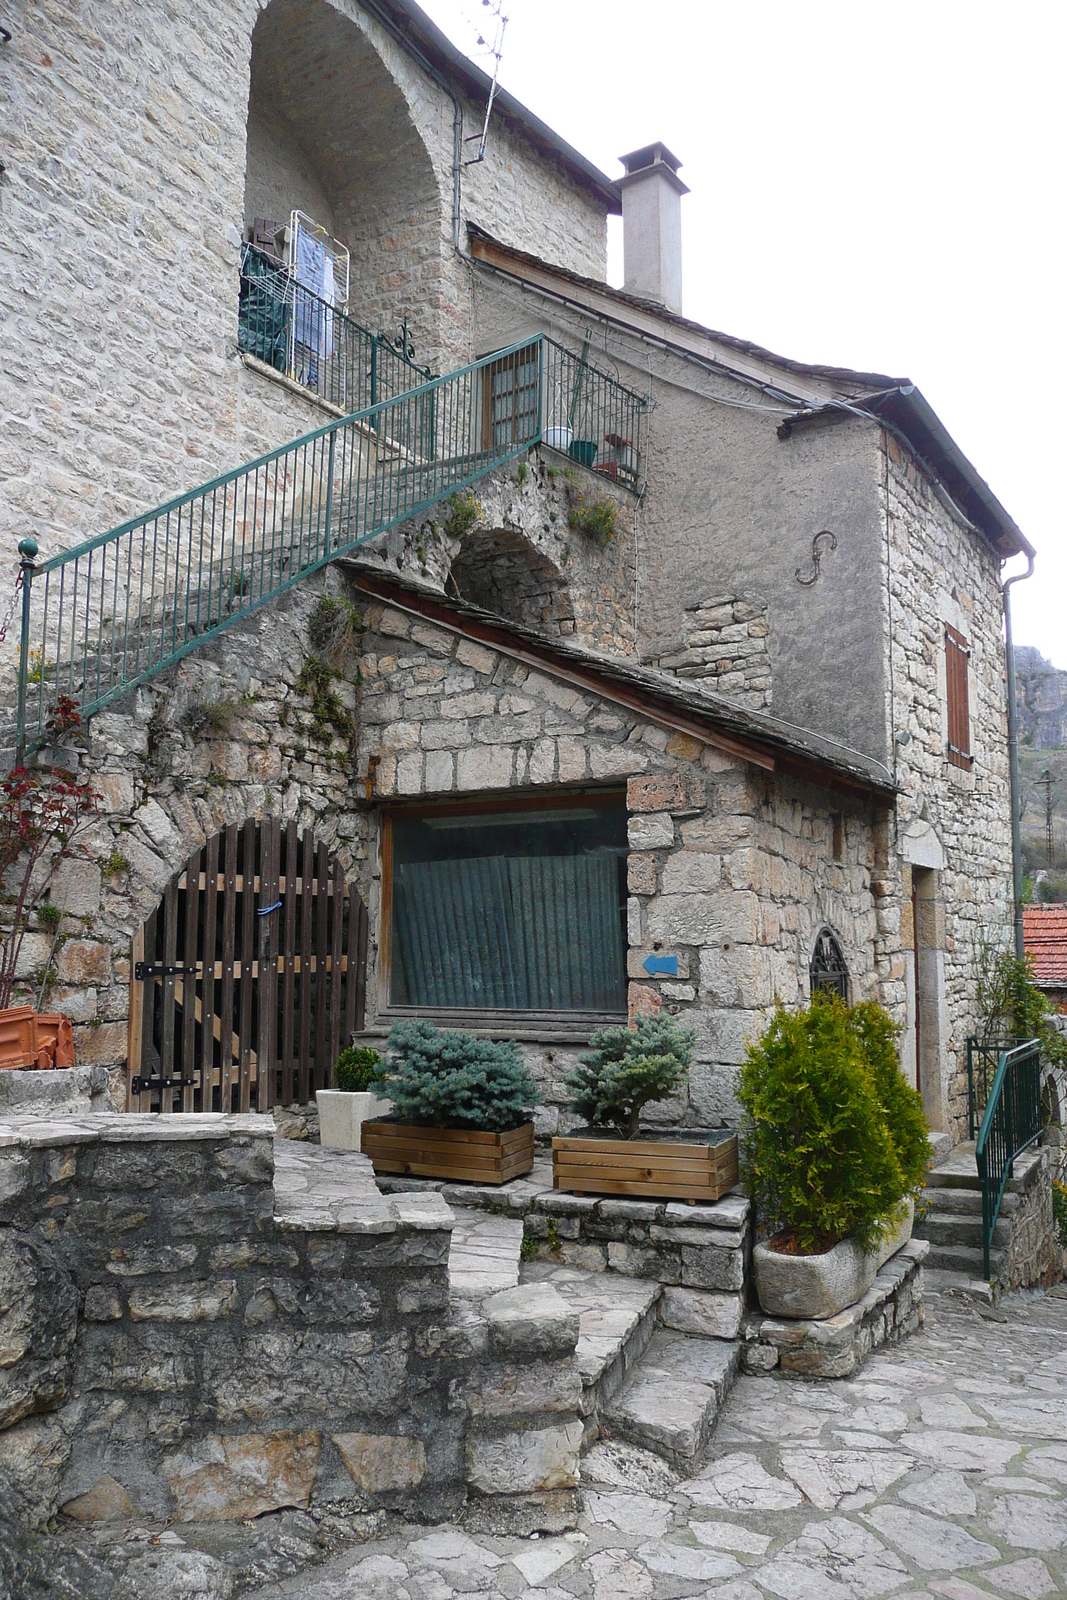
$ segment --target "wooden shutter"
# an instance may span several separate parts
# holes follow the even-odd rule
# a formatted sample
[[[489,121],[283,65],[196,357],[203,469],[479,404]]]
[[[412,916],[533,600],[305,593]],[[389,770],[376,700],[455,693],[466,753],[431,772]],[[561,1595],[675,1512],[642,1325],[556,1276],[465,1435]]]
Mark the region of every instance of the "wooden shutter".
[[[485,409],[484,429],[486,447],[495,451],[509,449],[514,445],[535,437],[538,427],[538,351],[534,344],[502,358],[485,369],[483,400]]]
[[[951,763],[965,770],[971,770],[973,759],[970,750],[968,670],[970,650],[965,637],[946,623],[945,633],[948,734],[948,758]]]

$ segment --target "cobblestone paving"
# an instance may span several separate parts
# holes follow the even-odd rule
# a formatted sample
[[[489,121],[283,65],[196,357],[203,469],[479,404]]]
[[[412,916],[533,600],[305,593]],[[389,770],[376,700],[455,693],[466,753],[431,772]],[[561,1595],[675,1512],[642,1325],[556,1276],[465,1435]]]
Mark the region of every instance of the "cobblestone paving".
[[[659,1458],[624,1445],[603,1441],[585,1458],[583,1516],[573,1533],[528,1539],[475,1536],[455,1526],[414,1527],[374,1538],[381,1514],[350,1521],[348,1535],[366,1539],[322,1560],[326,1527],[295,1511],[249,1524],[98,1531],[94,1552],[119,1582],[84,1594],[134,1594],[138,1600],[229,1600],[240,1593],[256,1600],[640,1600],[930,1600],[1036,1600],[1067,1595],[1067,1285],[1055,1292],[1009,1296],[998,1311],[937,1295],[928,1298],[926,1329],[902,1345],[875,1355],[856,1381],[798,1382],[759,1377],[740,1378],[723,1412],[708,1462],[698,1476],[682,1481]]]
[[[940,1296],[930,1298],[926,1330],[899,1348],[874,1356],[856,1381],[799,1384],[756,1376],[740,1379],[721,1418],[710,1461],[697,1477],[680,1482],[658,1458],[611,1442],[597,1445],[585,1462],[586,1510],[575,1533],[524,1540],[469,1536],[456,1528],[416,1529],[357,1548],[294,1580],[255,1591],[259,1600],[290,1595],[305,1600],[447,1600],[472,1594],[487,1600],[674,1600],[697,1595],[713,1600],[866,1600],[889,1594],[900,1600],[974,1600],[997,1595],[1032,1600],[1067,1595],[1067,1296],[1014,1295],[993,1315]]]

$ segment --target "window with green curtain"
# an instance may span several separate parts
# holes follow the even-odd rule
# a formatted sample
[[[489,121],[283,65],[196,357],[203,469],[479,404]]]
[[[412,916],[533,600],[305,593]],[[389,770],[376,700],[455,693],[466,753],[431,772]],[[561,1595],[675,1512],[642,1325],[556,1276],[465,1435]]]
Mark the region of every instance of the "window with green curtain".
[[[390,1004],[401,1007],[470,1011],[624,1013],[626,1008],[625,882],[626,814],[623,799],[581,798],[559,808],[423,814],[397,813],[392,820],[392,948]]]

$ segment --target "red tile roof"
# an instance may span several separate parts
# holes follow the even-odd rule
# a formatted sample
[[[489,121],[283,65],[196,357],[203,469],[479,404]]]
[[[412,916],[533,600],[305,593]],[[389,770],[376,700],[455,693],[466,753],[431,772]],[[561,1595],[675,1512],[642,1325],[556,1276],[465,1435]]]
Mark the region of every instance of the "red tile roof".
[[[1067,905],[1051,906],[1031,906],[1023,908],[1025,950],[1033,959],[1035,982],[1044,987],[1067,987]]]

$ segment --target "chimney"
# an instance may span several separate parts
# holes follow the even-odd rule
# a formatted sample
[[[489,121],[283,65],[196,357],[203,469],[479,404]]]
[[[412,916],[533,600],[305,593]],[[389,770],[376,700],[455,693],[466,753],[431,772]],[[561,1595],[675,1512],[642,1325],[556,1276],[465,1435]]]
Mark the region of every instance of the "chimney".
[[[682,312],[681,233],[680,197],[690,191],[678,176],[679,160],[659,141],[620,157],[626,171],[620,182],[622,193],[624,265],[624,290],[656,302],[675,312]]]

